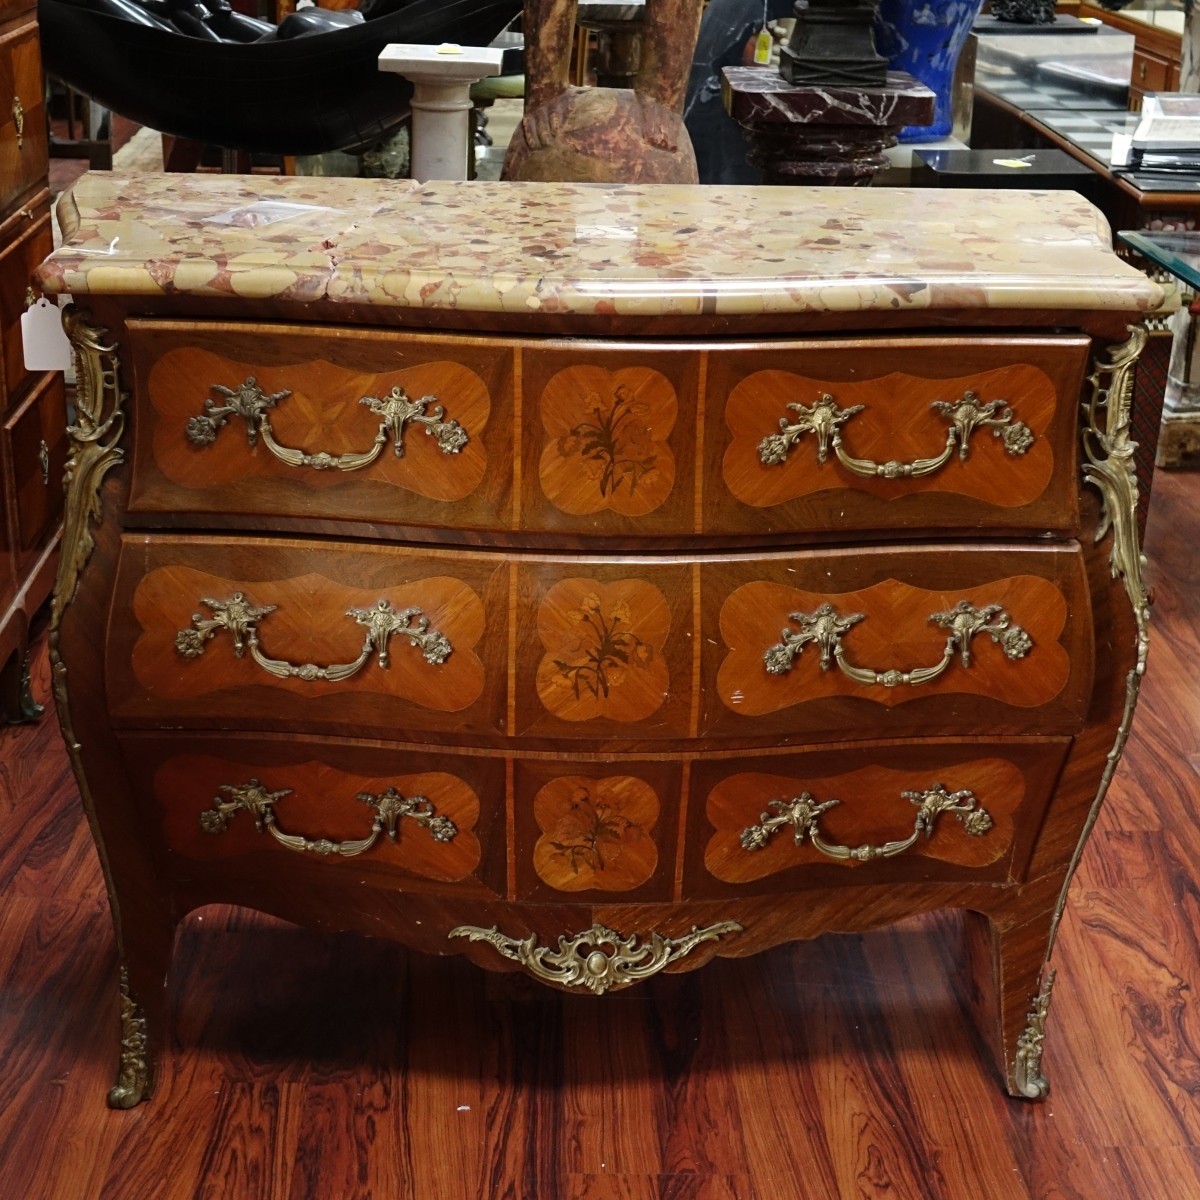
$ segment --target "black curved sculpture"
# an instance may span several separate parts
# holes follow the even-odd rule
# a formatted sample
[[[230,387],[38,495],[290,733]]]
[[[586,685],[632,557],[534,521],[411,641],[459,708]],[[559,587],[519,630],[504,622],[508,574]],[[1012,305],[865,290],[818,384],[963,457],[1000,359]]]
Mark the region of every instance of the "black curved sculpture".
[[[240,151],[303,154],[356,149],[376,143],[393,131],[406,116],[412,87],[397,75],[380,73],[376,59],[384,46],[393,42],[488,44],[521,12],[522,0],[381,0],[367,11],[368,19],[290,37],[283,22],[277,29],[244,17],[231,37],[258,37],[255,41],[217,40],[198,28],[183,34],[148,8],[123,0],[121,17],[95,10],[88,0],[38,0],[43,58],[47,71],[114,112],[159,131]]]

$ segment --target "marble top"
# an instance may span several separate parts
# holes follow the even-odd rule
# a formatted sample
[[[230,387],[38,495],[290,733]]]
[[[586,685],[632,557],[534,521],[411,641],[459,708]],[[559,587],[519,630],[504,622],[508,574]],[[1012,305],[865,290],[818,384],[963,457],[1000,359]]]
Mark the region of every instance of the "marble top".
[[[121,175],[105,172],[85,175],[59,205],[65,243],[38,269],[37,280],[48,294],[141,296],[187,295],[503,313],[675,315],[991,308],[1148,310],[1160,302],[1161,288],[1111,254],[1108,227],[1096,209],[1073,193],[956,190],[469,183],[227,176]]]

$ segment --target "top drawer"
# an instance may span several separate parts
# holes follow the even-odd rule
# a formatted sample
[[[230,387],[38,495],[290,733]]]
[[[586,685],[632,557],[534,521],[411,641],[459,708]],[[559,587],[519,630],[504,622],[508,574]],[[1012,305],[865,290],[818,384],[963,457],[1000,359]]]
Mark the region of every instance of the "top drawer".
[[[379,526],[530,534],[548,544],[583,534],[632,541],[722,536],[747,539],[890,530],[1073,530],[1077,527],[1076,412],[1090,341],[1082,336],[903,337],[722,343],[646,343],[455,336],[330,328],[130,321],[137,415],[131,512],[364,521]]]

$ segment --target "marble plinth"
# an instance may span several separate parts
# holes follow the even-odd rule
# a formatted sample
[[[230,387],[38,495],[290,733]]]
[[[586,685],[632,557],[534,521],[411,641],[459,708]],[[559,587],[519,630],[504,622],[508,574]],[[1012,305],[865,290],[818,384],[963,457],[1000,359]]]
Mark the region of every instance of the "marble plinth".
[[[765,184],[866,185],[889,164],[883,152],[896,144],[900,128],[930,123],[934,117],[936,98],[932,91],[905,73],[889,71],[885,87],[839,87],[792,85],[769,67],[727,67],[722,70],[723,103],[732,118],[739,123],[750,145],[748,161],[763,171]]]

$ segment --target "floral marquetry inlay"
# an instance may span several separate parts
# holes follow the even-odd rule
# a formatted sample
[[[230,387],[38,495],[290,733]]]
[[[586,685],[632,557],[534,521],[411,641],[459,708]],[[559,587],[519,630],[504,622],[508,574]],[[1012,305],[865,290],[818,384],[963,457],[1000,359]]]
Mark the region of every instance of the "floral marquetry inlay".
[[[626,516],[642,516],[657,509],[671,493],[675,478],[675,459],[667,440],[677,418],[677,398],[671,383],[659,372],[638,366],[611,371],[598,366],[567,367],[552,377],[542,393],[540,409],[546,440],[538,469],[543,493],[559,510],[576,516],[609,510]]]
[[[567,579],[552,587],[538,608],[538,632],[545,650],[536,677],[537,693],[546,710],[562,719],[575,722],[601,717],[623,722],[637,722],[661,708],[669,693],[669,673],[663,652],[670,627],[670,610],[662,593],[655,586],[637,578],[606,584],[586,579]]]
[[[596,779],[580,776],[565,776],[550,781],[536,795],[533,811],[542,834],[534,849],[534,866],[540,879],[555,889],[568,892],[596,889],[613,892],[634,889],[651,877],[658,862],[657,848],[649,832],[658,819],[660,808],[657,794],[644,780],[627,775]]]

